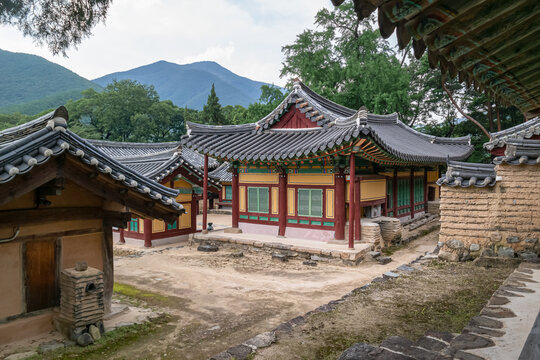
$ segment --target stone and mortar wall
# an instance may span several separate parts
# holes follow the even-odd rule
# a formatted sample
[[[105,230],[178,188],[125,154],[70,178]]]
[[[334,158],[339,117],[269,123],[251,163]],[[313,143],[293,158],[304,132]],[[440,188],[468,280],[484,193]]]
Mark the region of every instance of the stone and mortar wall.
[[[496,255],[513,257],[517,255],[524,258],[537,256],[540,252],[540,166],[519,165],[521,166],[499,165],[496,169],[497,173],[502,179],[493,187],[479,188],[475,187],[465,188],[443,186],[441,190],[441,199],[440,208],[441,220],[440,242],[445,243],[442,247],[440,257],[452,261],[463,260],[481,255],[491,256]]]

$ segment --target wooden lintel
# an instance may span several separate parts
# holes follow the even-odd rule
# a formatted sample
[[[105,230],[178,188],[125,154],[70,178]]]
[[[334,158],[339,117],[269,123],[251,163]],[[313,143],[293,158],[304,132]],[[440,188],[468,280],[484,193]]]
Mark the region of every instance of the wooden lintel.
[[[32,209],[14,210],[0,211],[0,224],[6,224],[17,225],[38,224],[47,223],[53,221],[84,220],[93,219],[103,219],[104,213],[101,208],[93,207],[71,207],[53,208],[40,208]]]

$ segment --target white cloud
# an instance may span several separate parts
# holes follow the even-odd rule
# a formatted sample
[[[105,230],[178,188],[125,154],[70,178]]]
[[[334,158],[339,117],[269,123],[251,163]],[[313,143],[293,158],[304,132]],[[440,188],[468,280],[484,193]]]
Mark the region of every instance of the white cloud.
[[[113,72],[126,70],[160,60],[184,63],[203,60],[213,60],[242,76],[246,76],[252,79],[284,85],[287,80],[278,78],[282,60],[281,47],[292,42],[303,29],[313,26],[314,15],[320,8],[332,6],[329,0],[213,0],[200,1],[181,0],[115,0],[112,4],[105,24],[98,25],[90,38],[84,40],[79,47],[68,52],[68,58],[52,56],[46,47],[36,46],[31,39],[24,38],[18,30],[12,27],[0,26],[1,48],[5,50],[30,53],[42,56],[83,76],[91,79]]]
[[[226,46],[218,46],[210,47],[201,53],[194,55],[188,55],[180,59],[178,59],[174,62],[181,64],[191,63],[201,61],[214,61],[222,64],[230,60],[235,50],[234,44],[231,42]]]

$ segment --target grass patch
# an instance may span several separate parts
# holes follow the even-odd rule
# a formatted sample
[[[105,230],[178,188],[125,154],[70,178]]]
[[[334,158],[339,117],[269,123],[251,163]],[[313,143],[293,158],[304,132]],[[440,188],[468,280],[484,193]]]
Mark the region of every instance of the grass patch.
[[[96,359],[107,359],[115,357],[121,354],[121,350],[131,346],[150,336],[157,337],[157,334],[165,331],[164,325],[173,320],[171,316],[163,314],[158,317],[141,324],[137,324],[118,328],[118,329],[106,333],[94,344],[87,347],[83,347],[75,346],[57,350],[33,356],[29,358],[33,360],[42,359],[87,359],[91,360]]]
[[[186,303],[186,300],[175,296],[166,296],[156,293],[140,289],[128,284],[116,282],[114,284],[114,296],[121,301],[134,305],[139,306],[162,307],[172,307],[177,308]]]
[[[386,256],[390,256],[394,254],[397,251],[405,247],[405,245],[404,244],[400,244],[398,245],[392,245],[381,249],[381,253]]]

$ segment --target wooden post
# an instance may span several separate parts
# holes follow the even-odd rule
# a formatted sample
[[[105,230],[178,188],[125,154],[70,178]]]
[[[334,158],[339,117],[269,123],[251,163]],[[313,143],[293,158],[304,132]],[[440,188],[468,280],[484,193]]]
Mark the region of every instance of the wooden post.
[[[204,159],[204,169],[203,190],[203,224],[202,229],[205,230],[207,229],[207,221],[208,199],[208,155],[205,154]]]
[[[119,230],[119,243],[124,244],[125,244],[125,237],[124,230],[125,229],[121,228]]]
[[[350,170],[349,193],[349,249],[354,249],[354,234],[355,212],[354,182],[355,176],[355,157],[354,153],[351,153],[350,158],[350,165],[349,163]]]
[[[146,219],[146,217],[143,221],[144,225],[144,246],[147,247],[152,247],[151,237],[152,233],[152,222],[150,219]]]
[[[191,217],[191,230],[194,234],[197,230],[197,221],[198,205],[198,201],[195,196],[196,195],[192,193],[191,204],[191,214],[188,215]],[[184,215],[180,215],[182,216],[186,216],[185,213]]]
[[[414,168],[411,168],[410,171],[410,214],[412,220],[414,217]]]
[[[354,185],[355,187],[355,191],[354,189],[355,197],[355,220],[354,218],[355,223],[354,227],[355,233],[355,241],[360,241],[361,239],[361,199],[360,182],[360,178],[356,176],[355,177]]]
[[[103,298],[104,302],[105,314],[111,313],[112,300],[114,280],[113,251],[113,235],[112,226],[108,224],[107,220],[104,220],[103,225],[103,230],[104,234],[103,241],[103,275],[104,289]]]
[[[279,199],[278,203],[279,213],[279,225],[278,236],[285,236],[286,229],[287,213],[287,174],[286,169],[281,169],[279,176]]]
[[[233,164],[232,173],[232,228],[239,228],[239,188],[238,169],[236,164]]]
[[[398,170],[395,168],[393,171],[393,181],[392,185],[393,189],[393,217],[397,218],[398,216]]]
[[[426,214],[428,211],[428,187],[427,183],[428,177],[428,172],[427,168],[424,168],[424,175],[423,179],[424,185],[424,210]]]
[[[345,177],[343,168],[339,168],[338,172],[334,174],[335,182],[335,196],[334,200],[335,218],[335,240],[345,240],[345,231],[346,215],[345,208],[346,210],[345,191]]]

